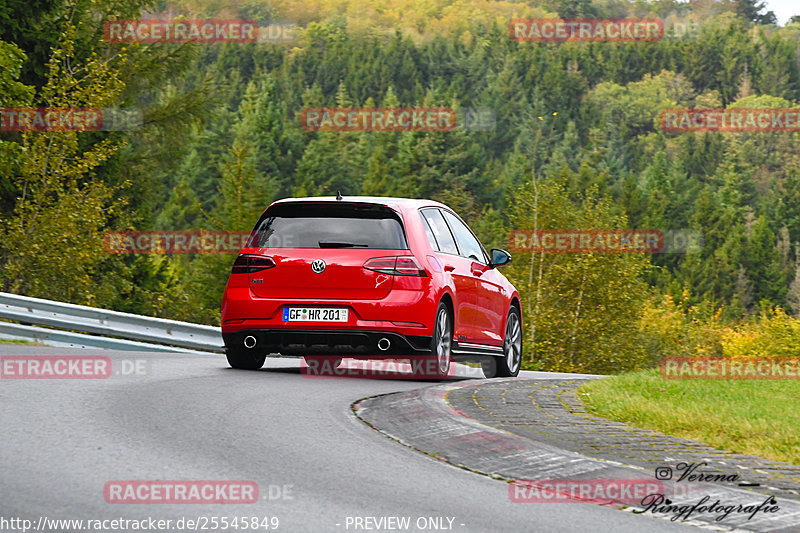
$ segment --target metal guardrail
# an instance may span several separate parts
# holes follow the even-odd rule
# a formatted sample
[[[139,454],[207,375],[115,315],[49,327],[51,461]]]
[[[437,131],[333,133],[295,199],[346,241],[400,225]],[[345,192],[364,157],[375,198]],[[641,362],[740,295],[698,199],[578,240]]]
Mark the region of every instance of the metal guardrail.
[[[224,352],[224,346],[221,335],[221,328],[178,321],[155,318],[35,298],[0,292],[0,319],[14,321],[22,324],[0,322],[0,333],[7,338],[31,340],[54,345],[142,351],[152,350],[161,351]],[[55,329],[34,327],[39,326],[48,326]]]
[[[89,335],[60,330],[44,328],[0,321],[0,340],[22,340],[57,347],[89,349],[105,349],[127,351],[143,351],[192,353],[209,355],[207,351],[197,351],[184,348],[161,345],[100,336]],[[2,351],[2,344],[0,344],[0,351]]]

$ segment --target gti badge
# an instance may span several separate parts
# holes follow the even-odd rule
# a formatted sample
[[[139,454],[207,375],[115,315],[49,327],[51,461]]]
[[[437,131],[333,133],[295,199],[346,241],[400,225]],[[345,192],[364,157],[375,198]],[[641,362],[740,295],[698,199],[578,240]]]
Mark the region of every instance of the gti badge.
[[[325,269],[326,267],[326,263],[321,259],[317,259],[312,262],[311,267],[311,268],[313,272],[318,274],[322,273]]]

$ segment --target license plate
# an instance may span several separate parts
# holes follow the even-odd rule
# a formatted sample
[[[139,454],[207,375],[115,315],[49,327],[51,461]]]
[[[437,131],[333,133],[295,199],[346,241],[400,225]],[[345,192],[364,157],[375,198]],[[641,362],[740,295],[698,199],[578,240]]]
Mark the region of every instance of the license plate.
[[[284,308],[283,313],[283,321],[290,321],[325,322],[348,322],[348,309],[344,308]]]

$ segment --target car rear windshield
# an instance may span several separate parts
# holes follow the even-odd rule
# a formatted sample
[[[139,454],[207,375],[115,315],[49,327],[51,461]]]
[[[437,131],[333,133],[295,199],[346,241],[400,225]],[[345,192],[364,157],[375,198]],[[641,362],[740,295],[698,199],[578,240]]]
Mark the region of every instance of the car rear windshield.
[[[256,225],[247,243],[247,247],[282,248],[355,248],[378,249],[408,249],[403,226],[398,214],[387,207],[367,204],[310,204],[287,203],[275,205],[268,209]]]

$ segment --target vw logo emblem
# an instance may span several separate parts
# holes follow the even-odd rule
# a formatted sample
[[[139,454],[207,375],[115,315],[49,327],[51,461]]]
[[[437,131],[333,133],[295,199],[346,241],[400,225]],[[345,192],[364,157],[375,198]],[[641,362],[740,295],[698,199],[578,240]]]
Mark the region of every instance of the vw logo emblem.
[[[318,274],[322,273],[325,269],[326,267],[326,263],[321,259],[317,259],[312,262],[311,267],[311,268],[313,272]]]

